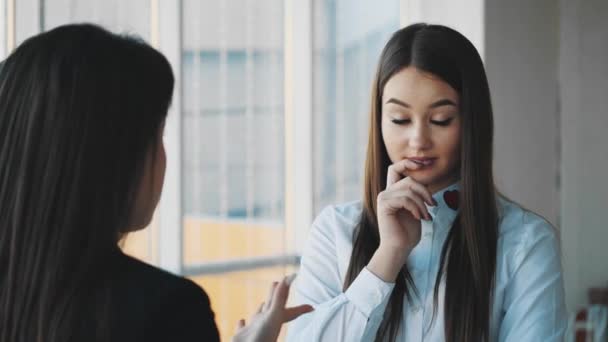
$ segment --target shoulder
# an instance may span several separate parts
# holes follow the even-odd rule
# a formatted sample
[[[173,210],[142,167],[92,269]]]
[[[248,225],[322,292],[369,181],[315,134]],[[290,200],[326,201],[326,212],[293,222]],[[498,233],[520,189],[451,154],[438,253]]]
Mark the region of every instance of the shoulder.
[[[353,201],[335,205],[330,205],[324,208],[316,218],[313,223],[313,228],[324,229],[343,230],[352,231],[359,221],[362,211],[362,205],[361,201]]]
[[[184,278],[146,263],[142,261],[127,255],[123,255],[121,262],[121,270],[120,279],[127,285],[136,286],[138,290],[150,295],[159,295],[161,298],[163,294],[171,293],[176,290],[185,291],[187,293],[204,292],[203,290],[190,280]]]
[[[362,211],[362,205],[361,201],[353,201],[349,202],[328,206],[323,209],[313,222],[310,234],[314,236],[320,234],[324,236],[328,239],[335,242],[343,240],[352,241],[352,237],[356,226],[359,223]]]
[[[309,232],[306,244],[302,254],[301,268],[307,268],[314,269],[316,273],[321,269],[330,269],[342,278],[345,273],[350,260],[355,229],[360,220],[362,209],[362,205],[360,201],[355,201],[336,205],[326,206],[315,219]],[[336,278],[336,283],[340,283],[340,279]]]
[[[177,300],[188,301],[189,306],[196,304],[204,306],[209,306],[209,298],[203,289],[191,280],[182,277],[156,267],[134,258],[125,254],[122,263],[122,271],[118,281],[122,283],[124,291],[129,292],[136,291],[140,297],[145,297],[146,302],[156,302],[160,305],[174,302]]]
[[[512,237],[518,240],[525,240],[532,237],[557,238],[557,230],[543,217],[529,210],[524,208],[512,201],[503,197],[498,197],[499,227],[499,236]]]
[[[508,269],[512,271],[520,267],[525,260],[532,260],[537,257],[540,258],[554,258],[559,259],[560,251],[559,235],[556,228],[543,217],[503,197],[498,197],[499,221],[499,233],[498,250],[502,255],[505,262],[509,265]]]
[[[143,326],[148,340],[156,341],[163,336],[181,336],[183,341],[187,341],[204,338],[211,341],[219,339],[209,298],[203,289],[191,280],[179,276],[152,266],[134,258],[125,255],[122,261],[122,272],[117,284],[117,293],[123,312],[118,314],[124,316],[127,312],[135,317],[134,321],[140,321]],[[130,317],[126,317],[122,325],[132,320]]]

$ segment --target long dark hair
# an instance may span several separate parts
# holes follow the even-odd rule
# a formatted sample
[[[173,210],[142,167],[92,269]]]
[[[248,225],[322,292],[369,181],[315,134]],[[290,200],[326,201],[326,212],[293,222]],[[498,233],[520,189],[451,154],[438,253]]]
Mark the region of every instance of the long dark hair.
[[[384,86],[391,77],[402,69],[411,66],[439,77],[456,90],[460,97],[461,132],[460,195],[459,211],[443,247],[434,290],[435,316],[440,283],[443,276],[446,282],[444,314],[446,341],[489,341],[489,326],[496,262],[498,216],[492,168],[493,120],[489,88],[482,61],[474,46],[461,34],[449,28],[437,25],[415,24],[397,31],[388,42],[381,55],[372,91],[369,138],[365,170],[363,212],[354,234],[354,245],[343,289],[347,289],[360,272],[367,264],[380,243],[376,213],[376,198],[385,187],[387,168],[391,163],[382,139],[381,126],[382,107],[381,102]],[[406,264],[400,272],[376,337],[377,342],[386,339],[395,341],[400,325],[405,297],[410,299],[416,291]]]
[[[62,26],[26,40],[3,63],[0,73],[0,342],[110,341],[111,337],[106,317],[109,301],[107,288],[114,271],[118,240],[128,227],[135,197],[150,153],[157,147],[160,128],[165,118],[173,91],[174,79],[169,63],[159,52],[135,37],[117,35],[90,24]]]

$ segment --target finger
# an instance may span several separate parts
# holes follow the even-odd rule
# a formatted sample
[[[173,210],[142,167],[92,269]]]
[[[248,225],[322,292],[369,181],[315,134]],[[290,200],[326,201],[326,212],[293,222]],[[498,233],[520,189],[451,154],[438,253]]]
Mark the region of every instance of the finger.
[[[435,200],[433,198],[431,193],[426,186],[421,184],[417,182],[412,179],[410,179],[409,186],[410,189],[415,192],[424,199],[424,202],[431,206],[436,206],[437,204]]]
[[[393,185],[392,189],[407,189],[411,190],[415,192],[422,197],[424,201],[431,206],[436,206],[437,204],[433,198],[431,193],[425,185],[423,185],[411,178],[406,178],[408,179],[403,179]]]
[[[418,209],[421,216],[425,218],[426,220],[430,220],[431,216],[428,212],[427,208],[424,203],[424,198],[419,194],[412,190],[409,190],[407,198],[414,202]]]
[[[285,277],[275,288],[274,295],[272,299],[271,310],[279,310],[284,308],[286,304],[289,292],[289,286],[287,282]]]
[[[295,279],[297,275],[297,273],[294,273],[290,275],[285,278],[285,280],[288,286],[292,286],[291,285]]]
[[[422,218],[429,220],[431,217],[424,203],[422,198],[416,193],[411,190],[400,190],[398,191],[387,192],[383,197],[389,202],[386,202],[393,212],[403,209],[408,210],[415,218],[419,220]]]
[[[278,284],[276,281],[272,283],[272,284],[267,295],[267,298],[263,307],[263,311],[265,311],[270,308],[272,303],[273,295]]]
[[[387,173],[387,181],[386,186],[387,188],[391,185],[406,177],[409,170],[417,170],[423,166],[408,159],[404,159],[389,166]]]
[[[294,307],[286,308],[284,314],[283,319],[283,323],[289,322],[290,321],[302,315],[303,314],[308,313],[315,310],[314,309],[313,307],[309,305],[301,305]]]
[[[404,174],[402,174],[395,170],[394,165],[390,165],[387,170],[387,174],[386,187],[385,189],[389,189],[389,187],[405,177],[407,176]]]
[[[417,220],[421,220],[422,218],[426,218],[424,213],[420,208],[416,201],[411,198],[407,197],[403,197],[402,199],[401,197],[402,203],[402,207],[410,212]]]

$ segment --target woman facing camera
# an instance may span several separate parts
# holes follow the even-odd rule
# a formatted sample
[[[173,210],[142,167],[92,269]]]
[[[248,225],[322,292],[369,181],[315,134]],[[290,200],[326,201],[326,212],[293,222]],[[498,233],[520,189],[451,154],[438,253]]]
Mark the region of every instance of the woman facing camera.
[[[493,121],[489,88],[481,58],[472,44],[461,34],[445,26],[416,24],[397,31],[388,42],[381,55],[372,89],[369,136],[365,168],[364,191],[362,200],[328,207],[314,220],[296,285],[297,302],[314,304],[315,312],[297,318],[289,328],[288,341],[498,341],[504,342],[562,341],[566,320],[559,242],[554,229],[547,221],[500,195],[495,188],[492,169]]]
[[[117,244],[126,233],[147,227],[162,191],[166,159],[163,143],[164,122],[173,92],[174,78],[168,62],[160,53],[138,39],[113,34],[96,26],[84,24],[63,26],[28,39],[4,61],[0,74],[0,342],[141,341],[219,341],[218,333],[207,294],[193,282],[145,264],[122,253]],[[311,309],[307,306],[285,309],[290,280],[284,280],[273,285],[268,299],[248,325],[241,321],[234,341],[275,341],[282,323]]]

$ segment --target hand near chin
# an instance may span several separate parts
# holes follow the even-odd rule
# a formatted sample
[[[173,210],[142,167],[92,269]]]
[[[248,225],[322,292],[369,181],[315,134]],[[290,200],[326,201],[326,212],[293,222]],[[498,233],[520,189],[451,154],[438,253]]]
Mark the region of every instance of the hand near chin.
[[[420,220],[432,220],[427,210],[425,203],[432,207],[436,204],[429,190],[423,185],[411,178],[406,176],[408,170],[417,170],[421,165],[406,159],[392,165],[388,167],[386,189],[379,194],[377,205],[377,214],[381,244],[381,246],[389,246],[396,249],[409,251],[415,247],[420,240],[421,233]]]
[[[380,244],[367,266],[369,270],[387,282],[393,282],[396,278],[412,249],[419,243],[421,236],[421,219],[432,220],[427,210],[425,203],[432,207],[436,204],[428,188],[406,175],[408,171],[416,170],[422,166],[407,159],[393,164],[388,169],[386,187],[377,197],[377,219],[380,238]]]

